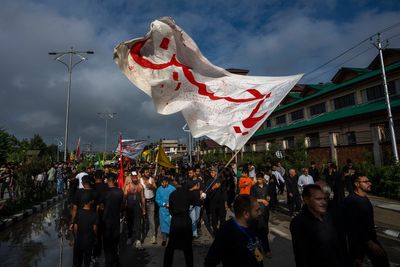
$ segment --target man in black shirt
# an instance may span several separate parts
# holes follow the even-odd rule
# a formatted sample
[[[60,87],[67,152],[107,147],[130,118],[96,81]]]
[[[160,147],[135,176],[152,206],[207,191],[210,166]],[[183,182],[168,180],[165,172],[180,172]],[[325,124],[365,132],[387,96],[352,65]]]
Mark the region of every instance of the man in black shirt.
[[[118,246],[119,242],[120,234],[120,214],[122,206],[123,200],[123,193],[121,189],[116,187],[115,184],[117,177],[114,173],[110,173],[107,178],[108,191],[107,192],[104,199],[104,210],[102,219],[104,224],[104,244],[105,262],[107,267],[119,266]]]
[[[342,174],[343,174],[347,191],[350,193],[354,191],[354,186],[352,182],[352,181],[354,178],[356,171],[355,167],[354,167],[351,159],[347,159],[346,162],[346,166],[344,166],[342,170]]]
[[[221,261],[223,266],[228,267],[234,266],[239,267],[259,267],[263,266],[263,256],[261,250],[261,243],[254,233],[250,230],[251,226],[257,223],[257,218],[261,215],[260,206],[255,198],[248,195],[239,195],[235,200],[233,206],[235,218],[227,221],[218,231],[205,259],[204,267],[216,267]]]
[[[222,182],[224,182],[218,177],[218,170],[216,167],[212,167],[211,172],[210,170],[211,179],[209,179],[206,185],[206,192],[210,211],[211,221],[214,236],[218,228],[218,221],[220,227],[225,223],[227,204],[227,200],[226,191],[225,187]]]
[[[304,205],[302,211],[290,222],[290,229],[292,236],[292,241],[295,258],[296,267],[317,267],[321,266],[328,267],[340,267],[345,266],[342,251],[339,246],[338,233],[330,217],[327,213],[327,203],[326,196],[319,185],[311,184],[304,187],[303,194]]]
[[[320,179],[319,175],[319,171],[317,167],[316,168],[316,164],[315,161],[311,161],[310,167],[308,168],[309,172],[309,173],[313,178],[314,182],[316,182]]]
[[[257,173],[256,178],[256,184],[252,186],[250,191],[250,195],[256,199],[260,206],[261,214],[258,219],[256,233],[262,243],[263,251],[267,257],[271,257],[271,253],[268,238],[269,226],[268,228],[269,218],[269,204],[270,198],[268,194],[268,186],[264,177],[264,173]]]
[[[174,254],[175,249],[183,250],[185,259],[186,267],[193,267],[193,253],[192,242],[193,238],[192,233],[192,221],[189,215],[189,207],[191,202],[193,202],[191,198],[192,196],[188,190],[187,185],[183,185],[183,179],[178,179],[178,183],[180,186],[173,192],[169,195],[169,210],[171,217],[171,223],[168,243],[165,250],[164,257],[164,267],[172,267]]]
[[[197,226],[198,221],[200,217],[201,203],[200,194],[201,182],[199,178],[195,175],[195,169],[191,167],[188,171],[188,178],[186,184],[187,187],[191,195],[190,212],[190,216],[192,221],[192,225],[193,237],[196,238],[198,237]]]
[[[93,197],[93,203],[94,203],[91,207],[92,211],[96,211],[96,206],[95,201],[97,197],[97,195],[95,191],[91,188],[90,184],[91,178],[88,176],[90,175],[86,175],[82,177],[82,182],[83,188],[76,191],[73,198],[72,202],[71,217],[71,221],[70,230],[72,230],[72,224],[74,223],[76,216],[78,210],[83,208],[84,204],[82,198],[86,191],[87,192],[93,192],[89,195]]]
[[[291,168],[288,172],[288,174],[285,178],[285,182],[287,191],[287,203],[289,207],[290,216],[294,216],[294,212],[298,212],[300,210],[301,206],[301,200],[297,182],[298,178],[295,170]]]
[[[97,210],[98,218],[102,218],[104,209],[104,201],[105,195],[108,190],[107,186],[104,182],[103,172],[100,170],[96,170],[94,174],[95,182],[95,191],[97,195],[97,197],[95,205],[97,205]],[[96,263],[99,256],[100,257],[103,245],[104,224],[102,220],[98,220],[97,231],[97,240],[95,245],[93,254],[95,258]]]
[[[77,211],[76,218],[74,222],[74,234],[75,238],[74,243],[74,257],[73,261],[74,263],[74,267],[81,267],[83,262],[85,267],[89,267],[91,260],[92,252],[96,237],[97,225],[97,215],[95,211],[93,211],[91,207],[94,203],[94,198],[93,193],[89,190],[87,190],[82,193],[81,198],[81,202],[83,203],[83,207]]]
[[[373,206],[367,196],[367,193],[371,191],[371,182],[365,174],[357,174],[353,176],[354,192],[349,195],[345,198],[344,205],[345,226],[348,239],[350,256],[352,261],[353,266],[361,266],[366,254],[374,266],[384,267],[389,266],[388,259],[386,253],[377,239],[374,220]]]

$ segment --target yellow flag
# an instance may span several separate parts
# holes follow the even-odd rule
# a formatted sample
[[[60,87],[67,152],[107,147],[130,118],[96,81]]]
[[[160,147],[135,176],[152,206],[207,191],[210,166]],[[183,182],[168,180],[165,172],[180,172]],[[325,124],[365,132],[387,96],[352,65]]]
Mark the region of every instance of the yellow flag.
[[[164,167],[169,168],[175,168],[175,167],[170,161],[164,151],[160,143],[158,147],[158,151],[156,157],[155,162]]]

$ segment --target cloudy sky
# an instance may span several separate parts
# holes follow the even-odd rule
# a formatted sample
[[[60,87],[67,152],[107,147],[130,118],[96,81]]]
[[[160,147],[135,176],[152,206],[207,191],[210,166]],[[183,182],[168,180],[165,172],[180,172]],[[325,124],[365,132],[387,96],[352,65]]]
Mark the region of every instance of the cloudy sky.
[[[55,143],[55,139],[64,135],[67,72],[65,67],[48,55],[48,51],[66,51],[72,46],[78,50],[94,50],[96,54],[88,56],[88,60],[74,68],[72,80],[70,124],[70,147],[72,148],[79,136],[83,144],[91,143],[94,149],[102,150],[104,146],[104,120],[98,117],[98,112],[117,112],[116,116],[109,124],[109,139],[110,149],[116,144],[119,132],[123,133],[124,137],[157,139],[162,138],[184,139],[187,135],[181,130],[185,120],[180,114],[165,116],[157,114],[150,99],[130,83],[113,62],[113,49],[119,42],[145,35],[149,29],[150,21],[163,16],[170,16],[195,40],[205,56],[213,63],[225,68],[242,68],[250,70],[250,75],[274,76],[307,73],[302,82],[310,83],[328,81],[340,66],[366,67],[377,52],[368,41],[327,66],[312,73],[308,73],[371,35],[400,21],[400,0],[357,0],[339,1],[301,0],[297,1],[261,0],[244,1],[240,0],[164,1],[160,0],[3,0],[0,11],[0,110],[0,126],[20,138],[30,138],[36,133],[41,135],[47,143]],[[389,47],[400,47],[400,24],[383,33],[383,37],[389,39]]]

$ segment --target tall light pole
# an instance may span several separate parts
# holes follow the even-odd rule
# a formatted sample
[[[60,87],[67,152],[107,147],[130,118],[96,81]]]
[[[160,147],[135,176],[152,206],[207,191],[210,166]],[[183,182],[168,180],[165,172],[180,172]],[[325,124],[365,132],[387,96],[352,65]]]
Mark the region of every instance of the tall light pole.
[[[66,115],[65,125],[64,148],[64,160],[66,163],[67,159],[68,138],[69,116],[70,95],[71,85],[72,71],[74,67],[83,61],[87,60],[86,59],[82,54],[94,54],[94,52],[92,51],[75,51],[72,46],[69,51],[63,52],[50,52],[47,54],[57,56],[53,59],[58,61],[67,67],[68,73],[68,87],[67,92]],[[68,63],[62,61],[63,57],[67,56],[65,55],[69,55],[69,59]],[[73,63],[73,56],[75,56],[79,58],[78,62]]]
[[[385,70],[383,56],[382,49],[383,51],[382,45],[380,32],[379,34],[378,32],[376,42],[374,45],[379,51],[380,60],[381,66],[383,83],[384,89],[387,108],[388,117],[389,123],[389,127],[391,139],[393,155],[396,163],[399,163],[399,158],[397,148],[396,136],[395,135],[393,117],[392,115],[390,102],[389,93],[387,85],[386,75]]]
[[[192,140],[190,129],[189,129],[187,124],[185,124],[182,129],[184,130],[182,131],[188,132],[188,140],[189,156],[189,161],[191,167],[192,165],[192,142],[191,138]]]
[[[105,144],[104,149],[103,160],[105,160],[105,157],[107,149],[107,139],[108,125],[108,121],[109,119],[113,119],[114,117],[117,113],[114,113],[106,112],[104,113],[98,113],[98,116],[103,119],[105,120]]]

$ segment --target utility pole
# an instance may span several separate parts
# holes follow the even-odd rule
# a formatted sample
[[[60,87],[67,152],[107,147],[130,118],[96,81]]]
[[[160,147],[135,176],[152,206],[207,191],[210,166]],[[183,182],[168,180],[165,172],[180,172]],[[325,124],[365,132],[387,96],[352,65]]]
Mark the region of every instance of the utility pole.
[[[105,160],[105,158],[107,150],[107,140],[108,124],[108,120],[113,119],[117,113],[114,113],[106,112],[104,113],[98,113],[98,116],[103,119],[105,120],[105,143],[103,156],[103,160]]]
[[[75,66],[84,61],[87,60],[82,54],[94,54],[94,52],[92,51],[77,51],[72,48],[74,47],[71,47],[69,51],[63,52],[50,52],[47,54],[51,55],[58,56],[53,59],[58,61],[67,67],[68,75],[67,99],[66,108],[65,132],[64,141],[64,162],[68,161],[67,160],[68,139],[69,117],[70,94],[71,89],[72,75],[72,71]],[[62,58],[68,54],[69,58],[68,63],[62,61]],[[73,63],[73,56],[75,56],[79,58],[78,62]]]
[[[389,127],[391,139],[393,155],[396,163],[399,163],[399,158],[397,148],[396,136],[395,135],[393,118],[391,110],[390,100],[389,93],[387,85],[386,75],[385,70],[383,56],[383,52],[381,51],[385,48],[382,48],[381,34],[379,32],[377,35],[376,43],[373,44],[379,51],[380,60],[382,72],[382,76],[385,95],[387,110],[388,115]]]

